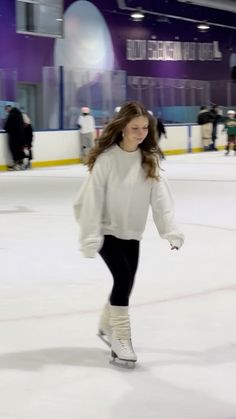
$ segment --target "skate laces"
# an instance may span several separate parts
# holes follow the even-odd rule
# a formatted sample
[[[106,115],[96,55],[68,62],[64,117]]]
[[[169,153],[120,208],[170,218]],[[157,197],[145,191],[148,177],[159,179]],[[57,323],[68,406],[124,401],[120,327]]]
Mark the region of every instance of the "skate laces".
[[[119,342],[121,346],[122,350],[123,350],[127,353],[134,353],[134,351],[132,345],[131,339],[118,339]]]

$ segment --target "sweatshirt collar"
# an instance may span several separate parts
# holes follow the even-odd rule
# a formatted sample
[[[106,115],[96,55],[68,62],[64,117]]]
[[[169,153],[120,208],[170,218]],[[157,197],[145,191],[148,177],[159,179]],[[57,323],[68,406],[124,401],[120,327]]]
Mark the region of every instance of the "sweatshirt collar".
[[[115,146],[118,151],[125,156],[134,157],[140,154],[140,149],[138,146],[137,150],[130,152],[123,150],[117,143]]]

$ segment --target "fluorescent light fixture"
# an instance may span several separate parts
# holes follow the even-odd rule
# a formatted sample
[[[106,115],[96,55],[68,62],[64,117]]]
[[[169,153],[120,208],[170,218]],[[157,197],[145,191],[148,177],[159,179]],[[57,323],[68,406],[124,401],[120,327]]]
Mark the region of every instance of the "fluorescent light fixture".
[[[210,27],[208,23],[206,22],[202,22],[198,24],[197,27],[200,31],[206,31],[210,29]]]
[[[58,18],[55,20],[59,21],[63,21],[63,19],[62,18]]]
[[[142,20],[144,18],[144,14],[143,13],[139,11],[136,11],[131,14],[132,19],[137,20]]]

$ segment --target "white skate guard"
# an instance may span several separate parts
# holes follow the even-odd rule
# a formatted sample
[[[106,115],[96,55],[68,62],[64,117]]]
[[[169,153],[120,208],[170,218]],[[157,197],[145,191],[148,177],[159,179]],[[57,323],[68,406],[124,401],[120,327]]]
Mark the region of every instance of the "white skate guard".
[[[137,357],[132,347],[130,323],[128,311],[128,306],[110,306],[110,321],[112,334],[111,335],[111,354],[113,363],[118,360],[124,362],[130,366],[134,366],[135,362],[137,361]]]

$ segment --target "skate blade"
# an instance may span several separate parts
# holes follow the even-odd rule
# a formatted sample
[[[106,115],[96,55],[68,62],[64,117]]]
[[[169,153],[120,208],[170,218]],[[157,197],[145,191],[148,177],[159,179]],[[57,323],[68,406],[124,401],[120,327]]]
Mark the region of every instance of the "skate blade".
[[[111,357],[110,364],[113,364],[112,365],[127,369],[134,369],[136,364],[137,360],[129,360],[118,358],[116,354],[113,352],[112,351]]]
[[[99,331],[97,335],[103,342],[104,343],[105,343],[110,349],[111,345],[107,337],[108,336],[100,332]]]
[[[110,364],[116,367],[123,369],[131,370],[135,368],[136,362],[137,361],[132,361],[122,360],[118,358],[113,358],[110,360]]]

